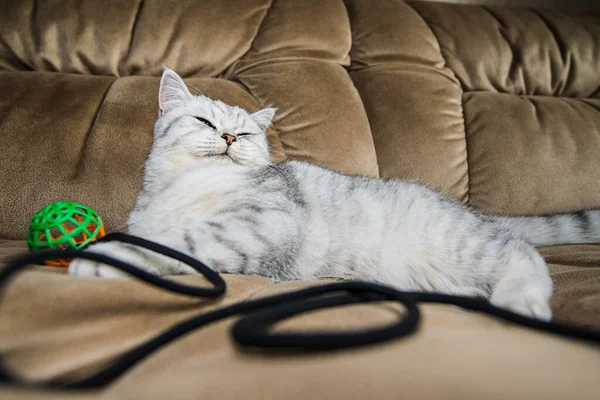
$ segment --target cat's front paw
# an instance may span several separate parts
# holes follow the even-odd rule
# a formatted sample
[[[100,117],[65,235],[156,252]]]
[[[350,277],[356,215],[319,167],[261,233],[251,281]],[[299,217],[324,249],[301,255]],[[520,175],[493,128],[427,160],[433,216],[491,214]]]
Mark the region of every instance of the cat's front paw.
[[[142,254],[136,250],[121,243],[100,243],[90,246],[86,252],[103,254],[146,270],[147,272],[156,273],[156,271],[149,267]],[[71,261],[67,271],[69,275],[85,277],[121,278],[129,276],[120,270],[99,262],[82,258],[76,258]]]
[[[68,268],[68,273],[74,276],[89,277],[94,276],[106,278],[122,278],[128,275],[117,269],[104,264],[99,263],[95,261],[84,259],[73,259]]]
[[[552,318],[550,299],[551,288],[546,287],[549,285],[538,284],[540,285],[532,285],[525,290],[519,291],[498,291],[492,294],[491,303],[499,307],[505,308],[522,315],[544,321],[550,321]]]

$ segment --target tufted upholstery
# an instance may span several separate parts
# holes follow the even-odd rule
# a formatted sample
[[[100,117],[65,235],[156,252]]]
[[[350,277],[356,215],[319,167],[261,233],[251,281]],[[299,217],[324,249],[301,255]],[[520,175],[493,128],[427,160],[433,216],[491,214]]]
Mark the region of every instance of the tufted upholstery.
[[[371,125],[381,176],[419,179],[476,207],[488,211],[509,214],[526,214],[564,212],[600,206],[600,167],[598,155],[600,150],[600,28],[597,16],[578,12],[568,17],[554,12],[420,3],[380,2],[377,9],[365,6],[366,1],[350,1],[349,12],[354,25],[351,76],[361,95]]]
[[[89,205],[103,215],[109,231],[121,230],[141,184],[143,163],[151,142],[159,78],[163,64],[176,70],[194,91],[252,110],[271,105],[279,109],[268,136],[275,159],[302,159],[345,173],[417,180],[484,211],[508,214],[540,214],[600,208],[600,12],[569,7],[553,9],[445,4],[392,0],[207,0],[0,1],[0,257],[21,251],[29,217],[45,204],[65,198]],[[182,394],[202,393],[209,398],[346,398],[359,397],[396,398],[400,390],[420,398],[549,398],[589,398],[600,389],[590,370],[598,367],[598,349],[533,333],[450,307],[425,306],[424,333],[408,341],[326,358],[278,360],[239,355],[227,340],[225,323],[185,339],[105,394],[109,397],[153,398],[180,388]],[[6,306],[8,324],[0,322],[1,351],[37,377],[75,375],[102,362],[199,309],[150,292],[131,282],[81,281],[43,270],[19,278]],[[553,310],[558,319],[600,327],[600,245],[543,248],[556,282]],[[305,283],[279,285],[254,277],[230,276],[226,303],[282,291]],[[380,322],[391,316],[373,304],[314,318],[318,325]],[[388,364],[404,378],[386,374]],[[320,380],[329,370],[336,382]],[[199,348],[201,358],[184,358]],[[207,379],[198,384],[197,370]],[[190,282],[201,282],[197,277],[182,277]],[[517,3],[499,0],[484,3]]]
[[[1,127],[0,146],[13,149],[1,161],[0,185],[9,188],[0,208],[0,238],[23,238],[27,216],[55,198],[76,198],[98,210],[106,219],[109,230],[121,229],[141,181],[141,169],[150,141],[156,106],[157,78],[164,64],[176,69],[200,92],[250,109],[275,105],[279,110],[271,137],[276,159],[287,157],[306,160],[350,174],[417,179],[485,211],[514,214],[562,212],[600,206],[599,164],[600,134],[599,106],[600,30],[597,14],[542,11],[385,1],[366,7],[365,1],[289,2],[248,1],[231,3],[220,1],[147,2],[74,2],[72,8],[28,1],[4,3],[0,52]],[[120,145],[104,151],[118,141]]]
[[[15,239],[23,237],[26,226],[22,223],[30,214],[55,198],[78,198],[104,215],[109,230],[121,228],[141,183],[141,166],[150,143],[152,126],[155,119],[158,78],[164,64],[174,69],[204,94],[253,110],[261,106],[276,106],[279,111],[274,123],[273,149],[278,159],[282,159],[281,142],[287,156],[306,160],[349,173],[377,176],[377,163],[367,119],[360,98],[344,68],[350,65],[350,24],[342,1],[269,2],[262,0],[235,2],[236,13],[229,12],[235,5],[220,0],[169,2],[151,1],[117,1],[114,5],[100,6],[98,2],[77,2],[76,8],[63,7],[64,16],[55,13],[52,1],[33,6],[36,2],[4,3],[0,52],[0,91],[9,94],[0,99],[2,130],[0,145],[15,149],[0,161],[0,167],[8,172],[0,177],[0,186],[9,188],[0,208],[0,237]],[[106,153],[108,143],[121,143]],[[17,210],[9,204],[23,204]]]

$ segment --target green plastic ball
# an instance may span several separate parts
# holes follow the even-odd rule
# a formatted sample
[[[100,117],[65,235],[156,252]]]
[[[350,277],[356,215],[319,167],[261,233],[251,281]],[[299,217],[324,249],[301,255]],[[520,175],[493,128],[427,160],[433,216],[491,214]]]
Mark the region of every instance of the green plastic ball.
[[[48,205],[40,210],[33,216],[29,226],[27,238],[28,246],[31,252],[60,249],[69,247],[79,249],[105,235],[102,219],[94,210],[84,205],[74,202],[60,201]],[[68,266],[68,260],[53,260],[45,263],[49,265]]]

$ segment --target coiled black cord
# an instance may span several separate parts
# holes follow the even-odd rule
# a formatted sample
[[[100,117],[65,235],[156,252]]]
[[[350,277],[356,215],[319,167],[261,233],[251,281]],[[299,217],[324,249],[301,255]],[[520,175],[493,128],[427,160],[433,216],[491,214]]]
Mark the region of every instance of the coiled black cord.
[[[34,382],[23,379],[8,369],[0,354],[0,381],[21,386],[55,389],[84,389],[100,387],[110,383],[148,355],[183,335],[208,324],[236,314],[243,315],[234,325],[231,332],[234,340],[241,346],[269,349],[280,349],[310,351],[320,351],[340,349],[377,343],[412,334],[418,326],[420,315],[417,302],[426,302],[450,304],[486,313],[529,328],[596,343],[600,343],[600,332],[554,322],[550,323],[528,318],[494,306],[482,299],[447,295],[399,291],[389,287],[367,282],[340,282],[316,286],[286,293],[238,303],[207,312],[176,324],[160,334],[125,353],[105,368],[87,377],[73,381],[54,380],[42,382]],[[199,287],[186,285],[162,278],[106,255],[70,249],[23,255],[14,259],[0,271],[0,295],[14,275],[32,264],[38,264],[46,260],[64,258],[82,258],[104,263],[121,270],[153,286],[178,294],[203,298],[220,297],[226,290],[226,285],[220,275],[198,260],[165,246],[137,237],[120,233],[113,233],[104,237],[100,241],[118,241],[138,246],[171,257],[192,267],[201,274],[211,283],[213,287]],[[270,332],[269,327],[275,323],[303,312],[342,305],[371,302],[374,301],[395,301],[406,307],[406,312],[395,322],[381,327],[343,332],[288,332],[284,333]]]

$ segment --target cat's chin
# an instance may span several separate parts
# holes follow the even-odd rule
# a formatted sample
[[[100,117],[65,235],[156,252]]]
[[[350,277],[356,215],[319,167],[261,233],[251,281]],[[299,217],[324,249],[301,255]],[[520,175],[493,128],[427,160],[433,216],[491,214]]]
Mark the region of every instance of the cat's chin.
[[[202,157],[202,161],[220,164],[230,164],[245,165],[244,163],[227,153],[223,153],[221,154],[214,154],[207,156]]]
[[[202,156],[203,161],[212,162],[222,164],[234,164],[246,166],[259,166],[270,165],[272,161],[268,160],[256,159],[249,162],[245,159],[241,159],[228,152],[225,153],[209,155]]]
[[[204,157],[205,160],[208,161],[220,163],[239,164],[236,160],[226,153],[222,153],[224,154],[220,154],[208,156]]]

